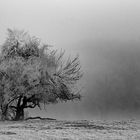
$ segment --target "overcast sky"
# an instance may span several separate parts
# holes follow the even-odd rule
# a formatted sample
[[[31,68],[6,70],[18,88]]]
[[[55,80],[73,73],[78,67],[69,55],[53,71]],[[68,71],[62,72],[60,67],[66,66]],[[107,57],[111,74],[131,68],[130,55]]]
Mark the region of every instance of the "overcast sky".
[[[140,99],[140,90],[139,86],[140,80],[140,67],[139,63],[140,57],[140,16],[140,4],[139,0],[0,0],[0,44],[4,41],[7,32],[6,29],[9,28],[23,29],[31,34],[41,38],[43,42],[54,46],[54,48],[61,49],[66,49],[67,54],[74,54],[79,53],[82,67],[84,72],[84,77],[82,80],[82,84],[84,88],[82,95],[84,96],[81,102],[59,104],[57,105],[50,105],[47,109],[47,113],[42,113],[36,110],[31,113],[35,114],[41,114],[51,117],[67,119],[92,119],[96,116],[101,117],[108,113],[121,112],[121,111],[129,113],[132,118],[134,114],[139,114],[140,104],[138,99]]]

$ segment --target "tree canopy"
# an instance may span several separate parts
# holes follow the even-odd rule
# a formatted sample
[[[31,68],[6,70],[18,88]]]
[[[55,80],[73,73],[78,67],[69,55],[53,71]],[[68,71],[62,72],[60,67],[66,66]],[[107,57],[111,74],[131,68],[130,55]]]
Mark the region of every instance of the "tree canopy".
[[[77,81],[79,81],[82,76],[81,68],[79,58],[77,55],[75,58],[69,58],[65,62],[64,56],[65,52],[63,51],[58,52],[57,50],[54,50],[47,45],[46,44],[42,44],[39,38],[30,36],[27,32],[15,30],[8,29],[8,35],[4,43],[1,48],[0,61],[0,94],[1,116],[2,120],[8,119],[15,120],[20,120],[24,119],[24,108],[35,108],[37,105],[40,109],[42,102],[44,105],[52,103],[56,103],[70,100],[79,99],[81,98],[80,92],[77,89]]]

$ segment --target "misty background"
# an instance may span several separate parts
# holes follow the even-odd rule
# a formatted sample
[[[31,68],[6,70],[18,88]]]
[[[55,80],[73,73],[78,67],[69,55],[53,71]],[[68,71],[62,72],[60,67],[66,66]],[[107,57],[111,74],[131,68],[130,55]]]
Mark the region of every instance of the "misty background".
[[[90,119],[119,118],[140,118],[140,27],[139,29],[140,21],[140,4],[139,0],[66,0],[23,0],[25,1],[17,0],[0,0],[0,45],[4,42],[7,34],[6,29],[9,28],[23,29],[31,34],[41,38],[43,42],[52,45],[56,49],[66,49],[66,56],[79,54],[82,68],[84,75],[80,83],[83,90],[81,94],[83,97],[81,101],[76,102],[58,103],[60,104],[46,106],[47,113],[43,110],[41,111],[37,108],[31,111],[30,115],[35,116],[50,117],[58,119]]]

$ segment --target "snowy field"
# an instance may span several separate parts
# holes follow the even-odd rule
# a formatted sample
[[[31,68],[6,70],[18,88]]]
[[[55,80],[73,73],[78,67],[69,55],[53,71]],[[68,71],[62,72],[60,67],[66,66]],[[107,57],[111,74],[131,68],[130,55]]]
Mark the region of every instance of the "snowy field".
[[[29,120],[25,121],[15,122],[10,121],[0,122],[0,140],[140,140],[140,121],[133,120],[117,121],[88,121],[84,120],[80,121],[68,121],[48,120]]]

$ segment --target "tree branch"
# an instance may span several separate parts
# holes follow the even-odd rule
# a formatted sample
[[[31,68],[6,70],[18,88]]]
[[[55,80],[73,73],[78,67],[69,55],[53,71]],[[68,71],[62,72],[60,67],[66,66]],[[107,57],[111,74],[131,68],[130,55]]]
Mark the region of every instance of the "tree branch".
[[[13,106],[8,106],[11,108],[17,110],[17,107]]]
[[[14,101],[15,100],[19,98],[21,96],[17,96],[16,98],[11,99],[8,103],[8,105]]]
[[[36,104],[32,105],[25,106],[25,108],[35,108],[36,106]]]

